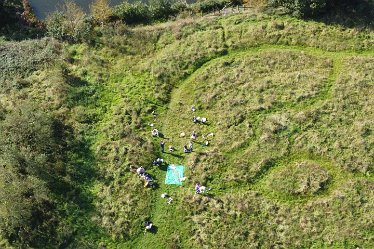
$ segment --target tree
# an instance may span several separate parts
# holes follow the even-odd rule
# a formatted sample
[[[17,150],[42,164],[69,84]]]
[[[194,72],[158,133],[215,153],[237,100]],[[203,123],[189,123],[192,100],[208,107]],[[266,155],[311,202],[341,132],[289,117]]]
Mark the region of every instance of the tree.
[[[151,21],[151,14],[148,5],[145,4],[141,2],[137,2],[131,3],[125,2],[115,7],[114,12],[115,17],[119,19],[127,24],[131,24],[148,23]]]
[[[112,14],[112,10],[108,2],[108,0],[95,0],[91,6],[90,5],[91,13],[91,14],[95,21],[102,24],[106,22],[111,18]]]
[[[327,4],[330,0],[269,0],[270,5],[277,6],[281,6],[286,8],[293,12],[293,15],[300,17],[305,17],[316,16],[326,12]]]
[[[62,40],[66,40],[70,41],[77,42],[81,41],[86,42],[91,40],[93,32],[93,24],[91,18],[85,14],[81,8],[77,4],[72,1],[66,1],[62,7],[61,10],[53,13],[47,18],[47,30],[49,35],[55,38]]]
[[[67,30],[67,32],[72,33],[74,33],[74,30],[78,23],[85,18],[85,14],[83,10],[73,1],[69,0],[66,0],[61,10],[65,18],[65,26]]]
[[[153,19],[156,20],[166,20],[171,16],[175,16],[173,15],[177,14],[175,10],[174,11],[173,6],[176,2],[176,0],[149,0],[149,8]]]

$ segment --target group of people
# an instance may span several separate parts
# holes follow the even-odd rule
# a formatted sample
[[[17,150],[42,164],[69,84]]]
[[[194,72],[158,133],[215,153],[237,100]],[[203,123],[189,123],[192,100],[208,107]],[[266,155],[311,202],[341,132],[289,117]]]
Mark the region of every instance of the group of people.
[[[154,160],[152,164],[154,165],[161,166],[162,166],[162,165],[164,161],[164,159],[160,158],[158,158]]]
[[[198,117],[195,117],[195,115],[192,119],[193,123],[198,124],[206,124],[207,122],[207,118],[203,117],[202,118]]]
[[[193,151],[193,145],[191,141],[188,146],[186,145],[183,146],[183,149],[184,153],[189,153]]]
[[[190,137],[191,141],[183,146],[183,153],[189,153],[193,151],[193,141],[196,141],[197,137],[196,131],[193,131]],[[138,175],[142,177],[146,182],[145,186],[152,182],[153,180],[150,175],[146,173],[143,167],[137,169]],[[207,118],[203,117],[199,117],[193,116],[192,120],[194,124],[207,124]],[[195,192],[198,194],[204,193],[207,191],[205,186],[200,185],[200,183],[196,183],[195,188]],[[152,221],[146,220],[144,224],[145,227],[145,231],[151,231],[153,227]],[[166,192],[160,195],[163,198],[167,198],[167,204],[172,204],[173,200]],[[164,162],[164,159],[158,158],[153,161],[153,165],[161,166]],[[151,135],[154,137],[160,136],[160,131],[155,128],[151,131]],[[203,134],[202,137],[205,140],[203,144],[204,146],[208,146],[209,143],[207,138],[213,135],[213,133],[209,133],[206,138]],[[160,143],[161,152],[165,154],[165,142],[163,139]],[[175,148],[171,145],[169,147],[169,152],[174,152]],[[192,112],[196,112],[196,107],[193,105],[191,108]],[[152,113],[155,118],[157,115],[154,110]],[[184,137],[186,133],[182,132],[180,137]],[[153,127],[153,124],[150,126]]]

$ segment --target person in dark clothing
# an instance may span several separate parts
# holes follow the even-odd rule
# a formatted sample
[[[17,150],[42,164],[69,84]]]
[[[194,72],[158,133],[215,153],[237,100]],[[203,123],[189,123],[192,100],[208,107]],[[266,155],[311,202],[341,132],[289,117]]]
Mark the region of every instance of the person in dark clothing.
[[[192,120],[194,124],[195,122],[195,125],[198,121],[195,116],[194,116]]]
[[[146,221],[144,222],[145,232],[150,231],[151,231],[153,225],[151,221]]]
[[[160,142],[160,146],[161,148],[163,154],[164,152],[165,142],[163,141]]]
[[[191,137],[192,140],[195,140],[197,135],[196,134],[195,130],[194,132],[193,130]]]
[[[158,158],[153,161],[153,165],[163,166],[162,165],[164,160],[160,158]]]

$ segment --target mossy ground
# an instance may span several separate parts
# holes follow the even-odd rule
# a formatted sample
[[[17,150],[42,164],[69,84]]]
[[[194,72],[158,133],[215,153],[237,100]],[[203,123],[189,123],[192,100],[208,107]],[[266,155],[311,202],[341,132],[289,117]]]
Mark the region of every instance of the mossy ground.
[[[73,248],[93,248],[100,244],[112,248],[352,248],[370,248],[374,246],[373,235],[374,200],[373,189],[373,132],[374,33],[252,12],[226,17],[202,18],[197,21],[183,20],[152,26],[134,28],[123,32],[117,27],[104,27],[95,47],[84,45],[66,45],[59,66],[40,70],[26,79],[29,83],[21,92],[14,88],[6,98],[12,98],[30,94],[62,118],[72,128],[74,137],[80,141],[69,153],[67,164],[84,169],[76,177],[79,183],[79,197],[66,205],[60,207],[65,224],[74,228],[74,234],[67,246]],[[152,159],[163,156],[167,163],[179,163],[185,165],[186,180],[182,186],[164,185],[165,169],[152,166]],[[160,185],[154,190],[144,188],[141,180],[129,168],[144,166]],[[198,136],[192,153],[183,153],[183,146],[194,129]],[[196,195],[193,188],[197,181],[213,189],[208,194]],[[175,153],[162,154],[158,147],[161,140],[177,149]],[[155,233],[143,233],[143,222],[150,218],[157,228]],[[150,122],[164,134],[164,138],[150,137]],[[193,115],[208,118],[208,125],[199,125],[192,122]],[[169,205],[159,196],[166,191],[175,201]],[[306,163],[314,166],[304,171],[302,166],[294,170],[295,163]],[[214,133],[208,146],[202,146],[208,133]],[[310,183],[304,192],[298,190],[305,180]],[[198,110],[194,113],[190,110],[193,104]],[[154,110],[157,114],[156,118],[150,113]],[[184,131],[187,137],[178,136]]]

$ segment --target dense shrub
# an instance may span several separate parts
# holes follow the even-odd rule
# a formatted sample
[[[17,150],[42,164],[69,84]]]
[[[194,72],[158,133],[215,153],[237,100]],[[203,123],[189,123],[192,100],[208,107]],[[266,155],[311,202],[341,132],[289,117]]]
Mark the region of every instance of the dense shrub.
[[[293,15],[301,17],[306,16],[315,16],[324,13],[326,10],[328,0],[269,0],[269,4],[273,6],[281,6],[286,8],[293,12]]]
[[[283,7],[289,10],[294,16],[301,17],[321,17],[327,14],[337,20],[342,19],[353,19],[354,22],[360,21],[359,22],[368,24],[373,25],[372,21],[374,16],[374,1],[354,0],[345,0],[341,1],[333,0],[269,0],[268,2],[270,6]],[[368,20],[361,20],[366,19]]]
[[[148,5],[145,4],[141,2],[130,3],[126,2],[119,5],[115,6],[114,11],[114,16],[118,19],[126,23],[126,24],[130,24],[149,23],[151,20],[151,14]]]
[[[206,13],[223,9],[224,7],[229,5],[232,2],[229,0],[205,0],[207,1],[196,2],[198,3],[194,4],[194,8],[196,12]]]
[[[66,2],[61,11],[55,12],[49,16],[46,22],[48,34],[53,37],[62,40],[66,40],[74,42],[88,42],[92,37],[94,24],[91,16],[86,15],[80,7],[73,2]]]
[[[85,15],[81,18],[75,21],[73,25],[71,25],[71,21],[68,20],[62,12],[56,12],[49,16],[47,23],[47,31],[48,35],[57,39],[62,40],[66,40],[76,42],[80,41],[83,42],[88,42],[92,38],[93,30],[94,24],[93,26],[92,20],[89,16]]]
[[[167,20],[169,17],[174,16],[178,14],[176,7],[175,9],[174,7],[177,2],[174,0],[150,0],[149,3],[149,7],[151,15],[154,21],[155,20]]]
[[[111,18],[112,14],[112,10],[109,5],[108,0],[95,0],[91,6],[90,5],[91,10],[91,14],[95,21],[101,23],[103,23],[107,21]]]
[[[165,21],[171,17],[176,16],[180,13],[186,10],[189,6],[184,2],[180,1],[168,0],[150,0],[148,4],[140,2],[130,3],[126,2],[116,6],[114,8],[113,14],[115,19],[119,19],[127,24],[147,24],[154,21]]]
[[[45,39],[33,40],[28,40],[20,42],[7,42],[1,45],[0,46],[0,58],[2,58],[2,63],[0,63],[0,84],[8,80],[15,78],[21,78],[25,76],[49,62],[53,61],[56,57],[59,51],[60,45],[56,40],[43,38]]]
[[[7,24],[11,24],[12,22],[16,21],[16,14],[15,16],[16,11],[20,9],[21,8],[21,4],[18,0],[16,4],[15,1],[3,0],[1,0],[0,3],[0,27]]]
[[[65,18],[62,12],[56,12],[49,16],[49,17],[47,21],[47,26],[48,34],[54,38],[62,40],[66,35],[67,34],[66,27],[63,25]]]

